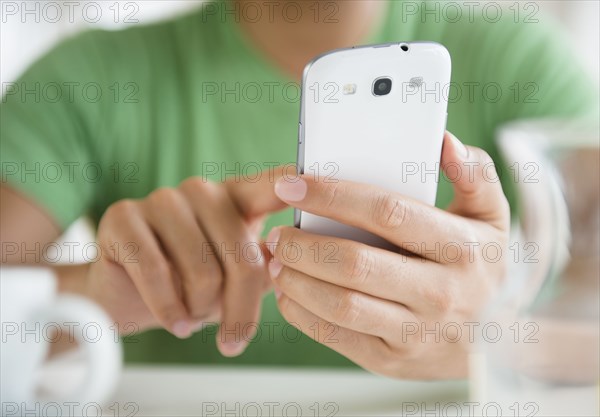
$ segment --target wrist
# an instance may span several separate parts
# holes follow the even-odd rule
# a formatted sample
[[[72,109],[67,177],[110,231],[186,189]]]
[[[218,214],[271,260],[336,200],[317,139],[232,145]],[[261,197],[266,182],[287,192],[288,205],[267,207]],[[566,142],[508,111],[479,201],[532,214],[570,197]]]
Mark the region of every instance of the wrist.
[[[83,296],[90,298],[87,282],[88,282],[88,275],[90,264],[78,264],[76,265],[57,265],[52,268],[57,278],[58,288],[58,293],[69,293]]]

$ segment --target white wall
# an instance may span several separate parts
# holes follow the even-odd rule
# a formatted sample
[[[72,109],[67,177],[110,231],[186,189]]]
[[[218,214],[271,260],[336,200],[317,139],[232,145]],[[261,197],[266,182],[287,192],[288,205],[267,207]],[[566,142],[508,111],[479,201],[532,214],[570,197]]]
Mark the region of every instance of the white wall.
[[[112,29],[134,24],[133,20],[137,20],[142,23],[166,18],[200,5],[200,1],[190,0],[155,0],[149,1],[83,0],[67,1],[63,0],[23,1],[0,0],[1,17],[0,22],[0,82],[12,82],[39,55],[66,36],[87,27]]]
[[[551,14],[561,22],[567,30],[568,34],[571,38],[573,47],[578,53],[580,57],[592,76],[600,83],[600,1],[596,0],[566,0],[560,1],[552,0],[536,1],[542,11]]]

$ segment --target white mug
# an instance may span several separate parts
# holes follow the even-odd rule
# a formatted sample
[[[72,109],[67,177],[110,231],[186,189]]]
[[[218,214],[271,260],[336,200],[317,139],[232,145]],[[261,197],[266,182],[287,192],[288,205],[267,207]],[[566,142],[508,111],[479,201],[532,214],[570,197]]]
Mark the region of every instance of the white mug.
[[[54,408],[63,406],[74,407],[92,403],[100,405],[109,399],[116,385],[122,365],[122,353],[119,341],[111,327],[110,318],[101,308],[84,298],[72,295],[58,295],[56,278],[51,270],[43,268],[25,267],[0,267],[0,308],[1,334],[0,365],[1,383],[0,388],[1,414],[15,416],[39,412],[51,403]],[[84,381],[74,390],[57,398],[40,397],[38,393],[40,375],[51,344],[57,331],[61,331],[64,340],[65,333],[77,342],[86,360],[87,368]]]

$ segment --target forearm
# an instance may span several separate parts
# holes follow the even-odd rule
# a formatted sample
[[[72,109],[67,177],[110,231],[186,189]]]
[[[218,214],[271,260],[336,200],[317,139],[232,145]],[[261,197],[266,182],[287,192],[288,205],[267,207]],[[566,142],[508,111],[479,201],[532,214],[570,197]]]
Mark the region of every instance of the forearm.
[[[85,295],[86,279],[91,264],[58,264],[44,261],[45,257],[40,249],[54,241],[60,236],[61,232],[57,224],[46,211],[20,192],[2,183],[0,187],[0,242],[2,249],[1,265],[13,267],[46,267],[54,270],[58,283],[58,291]]]

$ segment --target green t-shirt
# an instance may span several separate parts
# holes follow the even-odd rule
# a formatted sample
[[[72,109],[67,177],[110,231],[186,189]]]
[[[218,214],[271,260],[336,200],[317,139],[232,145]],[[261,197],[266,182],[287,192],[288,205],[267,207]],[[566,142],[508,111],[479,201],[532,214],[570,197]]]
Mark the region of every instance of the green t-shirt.
[[[277,163],[295,162],[300,86],[270,62],[243,35],[232,14],[218,14],[199,10],[173,20],[114,32],[97,30],[85,32],[60,44],[28,69],[14,85],[7,86],[1,105],[1,155],[3,179],[44,207],[63,228],[86,213],[97,221],[110,204],[124,198],[142,198],[159,186],[175,186],[187,176],[202,175],[217,181],[233,172],[252,173]],[[410,2],[407,8],[399,1],[390,3],[383,23],[367,37],[365,43],[426,40],[443,43],[451,53],[453,70],[447,128],[468,144],[484,147],[496,159],[498,155],[493,145],[494,131],[501,123],[520,118],[579,115],[598,111],[597,92],[569,52],[570,48],[546,16],[535,16],[540,22],[524,22],[527,14],[504,9],[500,21],[496,21],[496,12],[464,9],[460,19],[453,11],[440,9],[442,3],[426,3],[428,13],[422,13],[422,2]],[[342,366],[351,364],[347,359],[299,334],[280,317],[272,295],[264,301],[260,333],[241,357],[226,360],[217,353],[211,328],[182,341],[159,329],[125,340],[127,361],[289,364]],[[267,229],[277,224],[292,224],[290,210],[270,217]],[[445,206],[451,198],[451,188],[442,181],[438,194],[438,206]]]

